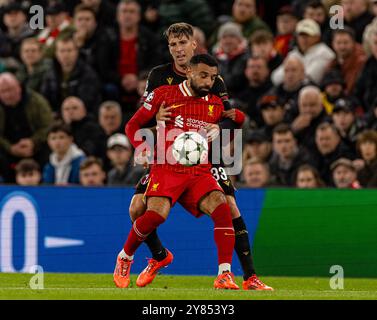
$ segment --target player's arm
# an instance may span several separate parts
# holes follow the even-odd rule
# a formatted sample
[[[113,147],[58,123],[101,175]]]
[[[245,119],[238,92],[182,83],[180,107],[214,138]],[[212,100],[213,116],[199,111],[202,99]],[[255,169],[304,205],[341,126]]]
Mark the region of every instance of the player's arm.
[[[220,75],[216,78],[216,79],[212,89],[212,92],[221,99],[224,106],[224,110],[227,111],[232,109],[229,99],[229,95],[224,81]],[[224,117],[220,123],[219,122],[220,129],[235,129],[239,128],[239,124],[237,124],[234,120],[229,117]]]
[[[131,143],[135,149],[143,143],[142,136],[140,130],[146,126],[156,115],[158,112],[160,107],[163,102],[163,96],[157,88],[156,90],[150,93],[142,105],[134,115],[128,122],[125,128],[125,132]]]
[[[154,91],[156,89],[161,86],[161,78],[160,73],[159,73],[157,68],[153,68],[149,73],[146,83],[146,87],[142,98],[142,103],[143,103],[150,93]]]
[[[222,115],[224,119],[222,123],[226,120],[225,119],[229,119],[236,125],[236,129],[238,129],[242,127],[244,122],[245,122],[246,116],[241,110],[234,108],[232,108],[232,109],[224,111]]]

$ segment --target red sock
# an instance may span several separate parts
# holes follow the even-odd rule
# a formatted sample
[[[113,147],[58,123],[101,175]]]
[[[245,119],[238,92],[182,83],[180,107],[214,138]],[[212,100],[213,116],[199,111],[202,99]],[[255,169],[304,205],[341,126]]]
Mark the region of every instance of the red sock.
[[[165,221],[165,219],[155,211],[147,210],[142,216],[136,219],[129,234],[126,242],[124,245],[124,250],[127,255],[132,256],[140,245],[146,238],[149,234]]]
[[[211,217],[215,224],[214,229],[214,236],[217,247],[218,253],[218,264],[227,263],[231,264],[235,241],[235,234],[232,222],[230,207],[227,203],[223,203],[216,208],[211,215]]]

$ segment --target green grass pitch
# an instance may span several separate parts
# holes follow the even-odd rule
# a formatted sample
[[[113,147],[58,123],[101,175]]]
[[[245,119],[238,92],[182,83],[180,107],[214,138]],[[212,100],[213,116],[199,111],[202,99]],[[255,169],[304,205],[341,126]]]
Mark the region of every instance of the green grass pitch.
[[[119,289],[114,286],[111,274],[54,274],[50,273],[44,275],[44,290],[31,290],[29,284],[32,274],[12,274],[0,273],[0,300],[21,299],[91,299],[156,300],[202,300],[224,300],[295,299],[351,299],[364,300],[377,299],[377,279],[344,279],[344,290],[330,290],[329,279],[321,278],[262,277],[263,281],[275,288],[274,292],[238,291],[230,291],[216,290],[212,288],[214,277],[200,276],[181,276],[159,275],[150,286],[143,288],[135,288],[136,275],[132,275],[132,287],[127,289]],[[242,285],[242,278],[236,277],[237,283]]]

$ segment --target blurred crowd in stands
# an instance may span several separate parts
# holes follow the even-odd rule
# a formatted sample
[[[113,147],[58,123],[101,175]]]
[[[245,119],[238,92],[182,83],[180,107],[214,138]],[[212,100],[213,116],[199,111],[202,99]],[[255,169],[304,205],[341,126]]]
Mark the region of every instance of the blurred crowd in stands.
[[[124,133],[124,126],[138,108],[151,67],[171,61],[163,33],[171,23],[186,22],[194,25],[198,53],[209,52],[218,60],[220,73],[226,84],[233,107],[241,109],[248,116],[243,128],[242,173],[232,177],[236,185],[253,188],[274,187],[320,188],[325,187],[348,188],[377,188],[377,0],[262,0],[231,0],[227,1],[203,0],[122,0],[11,1],[0,0],[0,184],[34,185],[47,184],[63,185],[80,184],[85,186],[118,185],[135,185],[144,173],[144,168],[133,163],[133,149]],[[44,28],[35,30],[30,26],[30,6],[36,4],[44,8]],[[331,26],[331,20],[345,23],[340,28]],[[340,8],[335,19],[330,8]]]

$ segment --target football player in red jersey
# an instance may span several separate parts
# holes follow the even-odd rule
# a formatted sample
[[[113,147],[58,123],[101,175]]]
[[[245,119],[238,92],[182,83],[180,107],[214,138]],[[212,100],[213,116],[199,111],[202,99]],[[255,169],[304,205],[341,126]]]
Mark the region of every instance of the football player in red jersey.
[[[114,282],[118,287],[127,288],[130,282],[130,269],[134,254],[138,247],[150,233],[166,220],[170,210],[177,200],[190,212],[195,216],[203,214],[208,214],[214,223],[214,237],[217,248],[219,272],[213,286],[218,289],[239,289],[231,272],[232,255],[234,247],[235,238],[230,209],[223,190],[211,174],[211,164],[208,162],[189,167],[177,163],[173,164],[166,163],[152,163],[151,168],[151,177],[145,194],[147,209],[143,215],[135,220],[124,246],[117,258],[117,262],[114,272]],[[161,105],[180,106],[171,109],[172,115],[180,115],[183,120],[183,125],[173,120],[166,121],[164,132],[165,136],[164,145],[165,155],[169,158],[171,150],[170,145],[174,142],[166,139],[169,131],[181,128],[183,132],[195,129],[204,129],[210,124],[216,124],[221,120],[224,109],[221,99],[209,93],[218,73],[217,61],[212,57],[206,54],[196,56],[191,59],[188,74],[188,79],[179,85],[173,86],[163,86],[153,91],[141,107],[127,124],[126,133],[138,153],[138,147],[144,143],[139,132],[149,121],[155,117]],[[156,149],[161,148],[159,138],[156,144]]]
[[[196,47],[196,43],[193,37],[193,30],[192,26],[186,23],[177,23],[170,26],[165,33],[168,43],[173,62],[155,67],[150,73],[148,78],[147,87],[144,96],[145,100],[153,90],[164,85],[176,85],[181,83],[188,78],[186,76],[186,71],[189,61],[193,57]],[[272,288],[266,285],[258,279],[254,266],[246,225],[236,203],[235,196],[235,189],[224,168],[222,165],[217,164],[212,167],[211,172],[224,191],[232,214],[232,220],[236,236],[235,245],[235,249],[244,273],[243,289],[250,290],[271,290]],[[140,274],[135,283],[139,286],[144,286],[152,282],[159,270],[172,262],[173,256],[171,252],[163,246],[155,229],[147,238],[145,242],[152,253],[152,258],[149,260],[148,265]],[[239,110],[231,109],[228,99],[228,94],[225,85],[220,76],[217,76],[210,92],[222,99],[226,112],[223,114],[234,121],[235,127],[231,127],[232,122],[222,123],[222,128],[230,128],[241,127],[244,121],[244,116]],[[149,172],[141,178],[136,187],[135,193],[131,201],[130,208],[130,215],[133,222],[144,213],[146,209],[143,199],[149,180]],[[170,116],[168,108],[162,110],[161,117]],[[155,119],[145,127],[152,127],[156,125]]]

